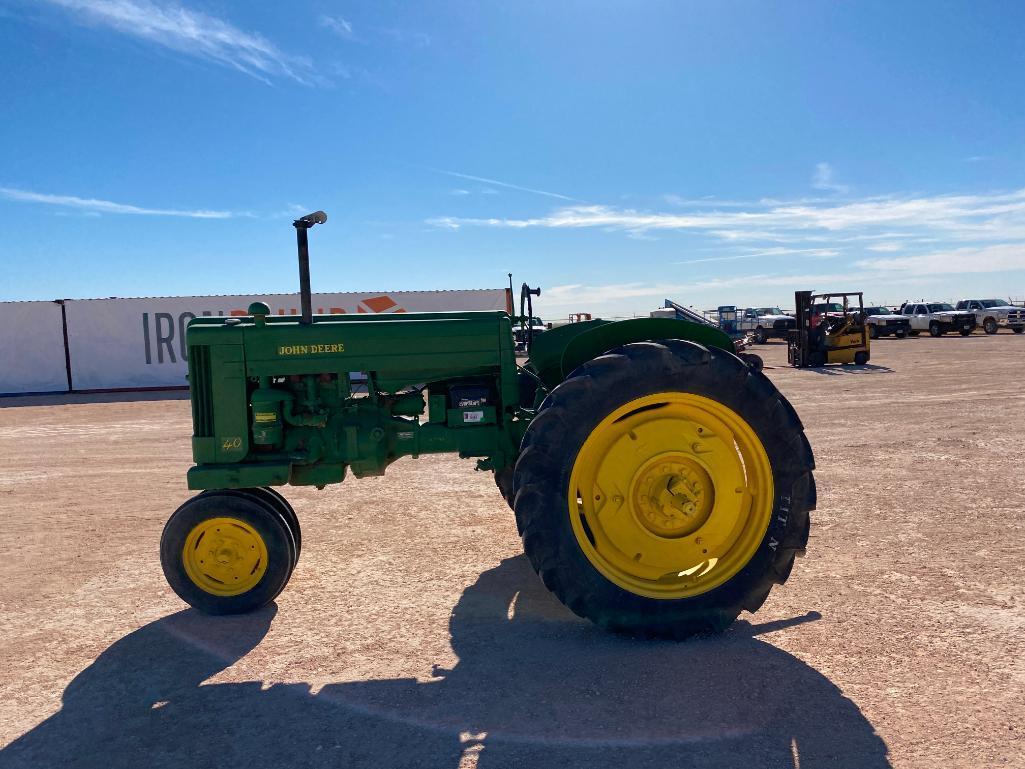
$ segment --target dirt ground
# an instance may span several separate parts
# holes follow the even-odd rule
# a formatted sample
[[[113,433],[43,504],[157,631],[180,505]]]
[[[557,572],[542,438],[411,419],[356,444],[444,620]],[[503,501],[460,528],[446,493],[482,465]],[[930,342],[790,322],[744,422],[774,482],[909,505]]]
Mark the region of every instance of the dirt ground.
[[[185,610],[161,575],[157,552],[162,523],[188,495],[183,479],[189,460],[189,403],[180,399],[60,398],[0,401],[0,539],[0,767],[118,767],[660,767],[1025,767],[1025,490],[1021,478],[1025,448],[1025,336],[1001,335],[879,341],[868,367],[790,370],[781,343],[760,347],[770,376],[801,414],[816,455],[819,502],[808,550],[788,584],[722,637],[679,643],[638,641],[608,635],[570,614],[545,592],[522,558],[513,519],[488,475],[474,472],[472,462],[440,457],[399,461],[384,478],[350,482],[323,490],[285,489],[303,521],[303,558],[276,606],[244,618],[206,618]]]

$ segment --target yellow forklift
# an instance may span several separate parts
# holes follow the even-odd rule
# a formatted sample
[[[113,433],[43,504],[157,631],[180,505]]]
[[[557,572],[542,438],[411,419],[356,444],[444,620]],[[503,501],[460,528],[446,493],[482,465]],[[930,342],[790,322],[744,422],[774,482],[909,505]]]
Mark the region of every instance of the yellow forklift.
[[[796,328],[788,332],[788,362],[794,367],[816,367],[834,363],[864,365],[870,360],[870,341],[865,317],[862,292],[834,292],[814,295],[811,291],[799,291],[795,293]]]

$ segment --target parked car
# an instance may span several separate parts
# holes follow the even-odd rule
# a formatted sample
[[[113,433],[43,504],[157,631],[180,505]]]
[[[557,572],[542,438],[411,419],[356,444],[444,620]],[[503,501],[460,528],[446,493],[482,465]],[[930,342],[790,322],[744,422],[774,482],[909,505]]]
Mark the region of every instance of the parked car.
[[[895,314],[892,309],[884,306],[867,306],[865,310],[865,322],[868,328],[870,338],[878,338],[893,335],[898,338],[905,338],[909,333],[911,329],[910,319],[900,314]]]
[[[916,336],[923,331],[928,331],[931,336],[936,337],[952,332],[957,332],[964,336],[970,335],[976,326],[975,314],[967,311],[957,311],[950,303],[938,302],[905,302],[901,307],[901,314],[910,320],[911,336]]]
[[[747,331],[752,333],[753,341],[760,344],[771,338],[777,338],[786,339],[788,330],[796,328],[796,322],[793,316],[787,315],[778,307],[763,307],[759,308],[748,308],[738,312],[737,326],[739,331]]]
[[[972,299],[959,301],[956,306],[956,310],[965,310],[973,313],[976,319],[977,324],[981,326],[986,334],[995,334],[1000,327],[1006,327],[1019,334],[1025,332],[1025,309],[1013,305],[1000,299]]]

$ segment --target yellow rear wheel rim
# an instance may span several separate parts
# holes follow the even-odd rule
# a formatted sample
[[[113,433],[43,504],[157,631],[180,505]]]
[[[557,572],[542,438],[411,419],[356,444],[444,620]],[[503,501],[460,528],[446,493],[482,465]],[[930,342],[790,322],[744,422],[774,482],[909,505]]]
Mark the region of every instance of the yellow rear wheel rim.
[[[772,471],[764,446],[752,427],[732,409],[712,399],[688,393],[668,392],[637,398],[616,409],[598,424],[583,444],[573,465],[569,489],[569,513],[573,531],[586,557],[601,574],[626,591],[651,598],[676,599],[698,596],[723,584],[736,575],[755,555],[767,531],[773,504]]]
[[[239,519],[227,517],[218,517],[205,520],[196,525],[188,534],[183,549],[183,565],[188,578],[198,587],[209,594],[225,597],[240,595],[254,588],[261,580],[267,570],[268,554],[266,544],[257,530],[249,524]]]

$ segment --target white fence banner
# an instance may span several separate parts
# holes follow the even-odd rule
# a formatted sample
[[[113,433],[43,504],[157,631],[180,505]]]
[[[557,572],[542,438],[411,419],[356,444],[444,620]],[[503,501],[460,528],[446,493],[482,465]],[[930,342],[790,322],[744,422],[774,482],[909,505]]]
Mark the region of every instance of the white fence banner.
[[[243,296],[171,297],[66,301],[66,307],[73,389],[80,390],[186,386],[187,365],[184,329],[194,316],[245,316],[250,302],[265,301],[275,315],[299,315],[299,299],[297,293]],[[313,293],[314,313],[396,313],[429,311],[508,310],[507,289],[373,293]]]
[[[0,394],[64,391],[68,390],[62,320],[60,304],[50,301],[0,302]]]

